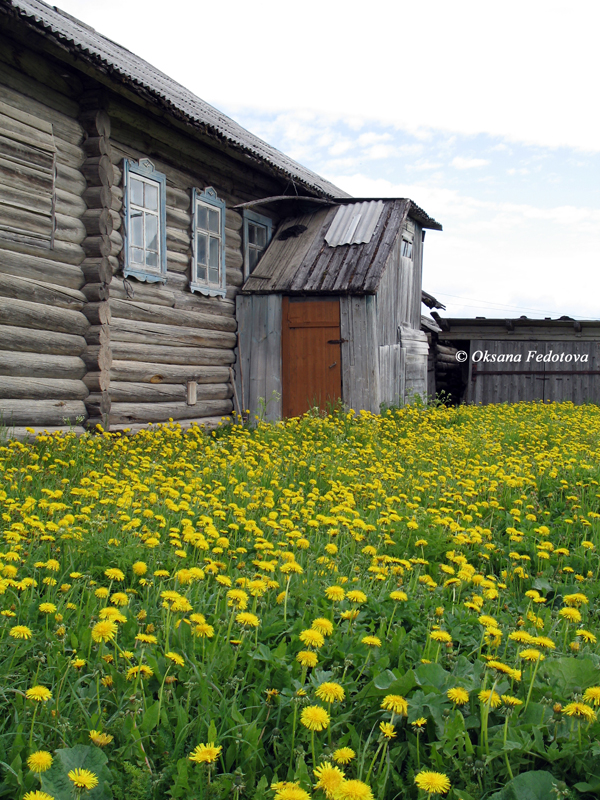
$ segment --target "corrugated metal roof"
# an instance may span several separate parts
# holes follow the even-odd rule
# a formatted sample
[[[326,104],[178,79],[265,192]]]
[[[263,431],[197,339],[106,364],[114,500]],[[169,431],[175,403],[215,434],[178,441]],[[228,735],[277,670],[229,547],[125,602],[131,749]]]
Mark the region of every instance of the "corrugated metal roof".
[[[12,9],[21,17],[53,37],[63,46],[67,42],[77,51],[79,56],[138,90],[142,88],[151,94],[175,116],[183,117],[196,128],[201,127],[208,133],[221,139],[235,148],[253,157],[272,171],[301,183],[318,193],[334,197],[350,197],[347,193],[290,158],[251,133],[138,56],[95,31],[89,26],[68,14],[37,0],[0,0],[0,4],[5,8]]]
[[[383,207],[370,240],[361,244],[341,244],[335,247],[328,246],[325,237],[341,205],[336,205],[286,219],[284,229],[302,225],[305,229],[298,236],[281,239],[275,236],[252,274],[244,285],[242,291],[264,293],[374,294],[377,290],[387,261],[401,228],[411,209],[411,201],[407,199],[380,200]]]
[[[383,210],[384,205],[382,201],[369,201],[371,202],[353,203],[339,207],[335,216],[325,236],[325,240],[330,247],[348,244],[360,244],[369,242]]]

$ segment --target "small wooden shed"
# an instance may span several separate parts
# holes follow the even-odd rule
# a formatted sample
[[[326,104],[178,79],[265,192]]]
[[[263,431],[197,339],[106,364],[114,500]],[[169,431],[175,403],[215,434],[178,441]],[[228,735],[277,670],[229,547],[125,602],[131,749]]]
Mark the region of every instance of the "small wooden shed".
[[[575,320],[566,316],[556,319],[529,319],[525,317],[508,319],[466,318],[443,318],[432,312],[440,329],[434,335],[432,350],[435,360],[435,385],[429,388],[433,395],[442,386],[453,386],[452,396],[455,401],[480,404],[527,401],[570,401],[576,404],[600,402],[600,320]]]
[[[282,218],[273,240],[237,296],[238,343],[237,378],[243,406],[253,415],[260,413],[268,420],[298,415],[315,406],[325,408],[341,399],[347,407],[379,413],[382,405],[402,404],[415,395],[426,395],[428,343],[421,329],[421,284],[424,229],[442,230],[440,225],[409,199],[322,199],[276,197],[243,206],[275,207]]]

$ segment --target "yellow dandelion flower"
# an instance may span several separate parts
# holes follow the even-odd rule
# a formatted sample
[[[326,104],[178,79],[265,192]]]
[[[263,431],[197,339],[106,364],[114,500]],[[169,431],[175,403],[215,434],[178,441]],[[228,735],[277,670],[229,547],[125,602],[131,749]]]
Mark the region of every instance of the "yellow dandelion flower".
[[[41,702],[45,703],[49,701],[52,697],[52,692],[47,688],[43,686],[37,685],[26,690],[26,698],[37,702]]]
[[[343,701],[345,697],[345,692],[343,688],[340,684],[333,682],[323,682],[317,689],[315,693],[318,699],[328,703],[339,702]]]
[[[522,705],[523,701],[511,695],[503,694],[501,697],[502,702],[506,707],[513,708]]]
[[[445,774],[432,771],[421,771],[414,779],[418,788],[424,791],[428,794],[446,794],[449,790],[451,785],[449,779]]]
[[[206,744],[198,744],[189,756],[190,760],[198,764],[203,763],[211,764],[214,763],[222,752],[222,746],[216,746],[214,742],[210,742]]]
[[[338,790],[336,796],[336,800],[374,800],[372,792],[369,786],[364,782],[357,780],[345,780]]]
[[[349,590],[346,595],[347,599],[356,604],[364,604],[367,600],[367,596],[362,591],[358,590]]]
[[[440,630],[433,630],[430,634],[431,639],[437,642],[452,643],[452,637],[448,632]]]
[[[332,758],[336,763],[344,765],[349,763],[356,757],[356,753],[352,748],[348,747],[343,747],[334,751]]]
[[[448,690],[446,694],[448,698],[452,701],[455,706],[460,706],[464,705],[469,702],[469,695],[467,691],[463,688],[459,687],[455,687]]]
[[[584,719],[590,722],[596,719],[596,713],[592,707],[582,702],[573,702],[563,707],[562,712],[568,716]]]
[[[325,589],[325,594],[328,600],[335,602],[341,602],[345,596],[345,592],[343,588],[338,586],[332,586]]]
[[[36,751],[27,758],[27,765],[32,772],[39,774],[48,770],[52,766],[53,758],[49,752],[45,751]]]
[[[485,705],[488,705],[492,708],[498,708],[501,704],[501,698],[499,694],[495,691],[487,690],[481,690],[478,695],[479,700]]]
[[[376,636],[367,635],[361,639],[361,643],[362,643],[370,647],[381,647],[382,643],[381,639]]]
[[[23,800],[54,800],[53,796],[43,791],[39,790],[29,791],[24,795]]]
[[[76,788],[89,791],[98,785],[99,781],[96,775],[91,771],[84,769],[75,769],[68,772],[68,777],[73,783]]]
[[[322,789],[328,800],[332,800],[336,797],[336,793],[344,781],[344,772],[338,767],[326,762],[314,768],[314,774],[317,779],[314,789]]]
[[[318,662],[317,654],[311,651],[301,651],[296,655],[296,660],[304,667],[314,668]]]
[[[317,618],[312,622],[311,628],[319,633],[325,637],[330,636],[333,632],[334,627],[332,622],[325,618]]]
[[[237,614],[235,618],[238,623],[245,627],[250,627],[257,628],[260,624],[259,618],[255,615],[249,612],[242,612]]]
[[[112,742],[114,738],[112,735],[97,731],[98,730],[91,730],[89,733],[89,737],[92,742],[96,745],[102,747],[106,746]]]
[[[113,640],[118,630],[117,624],[112,620],[104,620],[95,624],[91,632],[92,639],[96,642],[107,642]]]
[[[540,651],[533,648],[528,648],[518,653],[519,657],[527,661],[534,662],[541,660],[545,658],[543,654]]]
[[[324,635],[317,630],[308,629],[303,631],[299,634],[299,638],[305,646],[317,649],[323,646],[325,642]]]
[[[104,574],[109,580],[114,581],[121,582],[125,580],[125,575],[120,569],[116,568],[110,568],[105,570]]]
[[[170,660],[174,663],[179,666],[184,666],[185,662],[184,658],[180,655],[174,652],[165,652],[165,657]]]
[[[26,626],[22,625],[12,626],[8,634],[13,638],[18,639],[24,639],[29,640],[32,636],[32,632],[30,628]]]
[[[408,716],[408,704],[405,698],[399,695],[389,694],[384,697],[380,707],[397,715],[404,716]]]
[[[576,608],[572,607],[565,607],[559,610],[559,616],[573,623],[580,623],[582,619],[581,613]]]
[[[326,729],[329,725],[330,717],[327,711],[323,708],[319,706],[307,706],[302,710],[300,722],[307,728],[312,731],[321,731]]]
[[[390,739],[395,738],[397,734],[394,725],[390,723],[386,722],[381,722],[379,726],[381,732],[385,738]]]

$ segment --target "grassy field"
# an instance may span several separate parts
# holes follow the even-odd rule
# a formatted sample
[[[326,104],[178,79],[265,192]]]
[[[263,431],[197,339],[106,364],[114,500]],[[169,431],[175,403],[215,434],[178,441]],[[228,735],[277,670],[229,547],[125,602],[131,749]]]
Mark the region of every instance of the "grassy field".
[[[0,551],[0,726],[1,798],[36,800],[141,800],[231,798],[238,800],[386,800],[443,796],[457,800],[594,798],[600,794],[600,685],[599,630],[600,408],[593,406],[521,404],[512,406],[408,409],[376,415],[309,416],[251,430],[233,425],[210,434],[169,425],[131,437],[113,435],[43,436],[30,444],[11,442],[0,448],[2,540]]]

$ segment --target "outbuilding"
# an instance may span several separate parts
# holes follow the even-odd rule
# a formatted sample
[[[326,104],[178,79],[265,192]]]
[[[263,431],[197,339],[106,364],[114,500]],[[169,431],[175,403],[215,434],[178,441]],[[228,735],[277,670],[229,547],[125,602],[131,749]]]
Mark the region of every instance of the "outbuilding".
[[[442,318],[435,311],[431,313],[440,329],[433,334],[432,349],[435,361],[435,384],[430,384],[431,395],[451,386],[451,400],[479,404],[528,401],[570,401],[576,404],[600,402],[600,320],[578,320],[565,316],[555,319],[531,319],[524,317],[506,319],[480,318]]]
[[[267,419],[299,415],[312,407],[325,408],[340,400],[349,408],[379,413],[382,406],[402,404],[416,396],[426,396],[428,347],[426,335],[421,331],[422,271],[423,244],[426,229],[441,230],[441,226],[409,199],[354,198],[316,201],[306,197],[263,199],[261,208],[275,207],[283,219],[273,240],[237,296],[237,316],[239,329],[238,382],[244,408]]]

